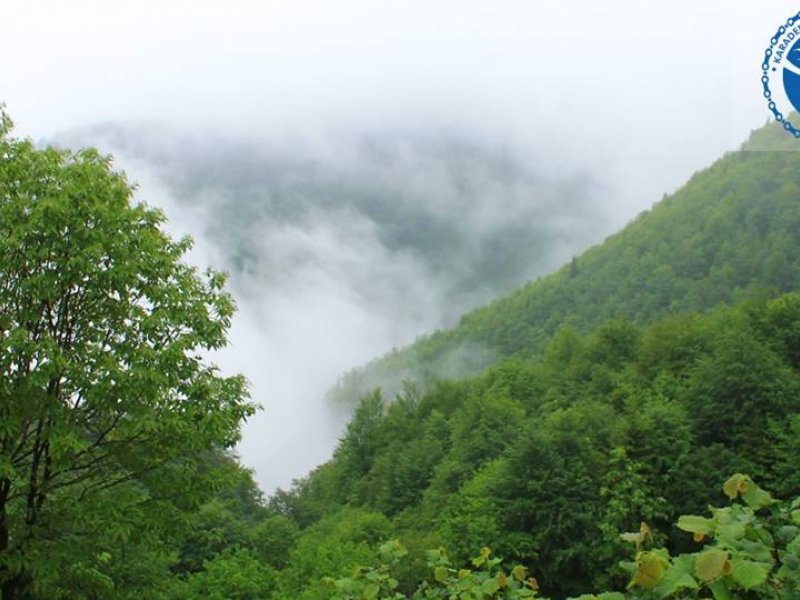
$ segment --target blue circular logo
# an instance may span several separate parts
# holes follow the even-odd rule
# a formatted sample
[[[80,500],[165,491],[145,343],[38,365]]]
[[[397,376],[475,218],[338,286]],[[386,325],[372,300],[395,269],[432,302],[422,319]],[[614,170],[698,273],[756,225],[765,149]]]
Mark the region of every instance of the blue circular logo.
[[[800,131],[789,119],[787,114],[793,110],[800,112],[800,12],[787,20],[785,24],[780,26],[766,51],[762,67],[762,75],[763,93],[769,108],[778,122],[782,123],[785,130],[800,139]]]

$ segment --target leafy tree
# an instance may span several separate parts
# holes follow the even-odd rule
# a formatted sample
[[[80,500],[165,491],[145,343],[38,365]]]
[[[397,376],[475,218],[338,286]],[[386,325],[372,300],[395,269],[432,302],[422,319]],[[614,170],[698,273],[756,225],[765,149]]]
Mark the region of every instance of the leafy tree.
[[[580,595],[569,600],[652,600],[710,598],[729,600],[741,598],[794,599],[800,594],[800,497],[788,502],[777,501],[745,474],[735,474],[724,483],[723,491],[733,503],[725,508],[710,508],[711,518],[685,514],[678,519],[677,526],[684,534],[691,533],[695,544],[705,543],[698,551],[671,556],[667,549],[653,546],[654,538],[647,523],[641,522],[637,531],[620,535],[620,540],[635,544],[634,560],[622,564],[631,576],[625,592],[609,592]],[[389,541],[379,548],[381,563],[378,567],[356,567],[351,576],[338,579],[322,578],[319,597],[329,600],[400,600],[407,597],[417,600],[431,599],[464,600],[515,600],[539,598],[539,581],[520,564],[507,569],[488,547],[483,547],[479,555],[471,560],[471,568],[456,568],[443,548],[427,551],[428,564],[432,576],[418,582],[414,593],[406,597],[397,593],[397,581],[393,576],[407,552],[398,541]]]
[[[723,443],[754,455],[770,419],[781,417],[798,409],[797,395],[798,383],[796,376],[768,347],[754,339],[753,332],[745,326],[739,326],[734,322],[721,332],[713,350],[696,363],[686,394],[688,406],[700,441],[706,443]]]
[[[274,568],[261,562],[253,552],[247,549],[233,548],[225,551],[206,562],[204,570],[191,575],[184,581],[176,582],[170,591],[168,598],[179,600],[266,600],[276,588],[277,573]]]
[[[300,534],[299,529],[294,521],[282,515],[274,515],[263,520],[256,524],[251,534],[251,543],[262,561],[276,568],[282,569],[287,566],[289,553],[295,544]]]
[[[507,467],[502,459],[487,463],[463,486],[450,499],[442,515],[439,529],[446,546],[456,558],[464,560],[469,559],[471,551],[490,540],[494,547],[505,547],[505,541],[500,521],[501,515],[495,499],[495,491],[505,475]]]
[[[267,521],[267,510],[264,506],[262,495],[255,482],[251,471],[239,465],[230,453],[215,452],[205,460],[202,468],[213,468],[223,484],[212,498],[187,515],[185,529],[177,563],[170,566],[174,573],[196,572],[203,569],[204,563],[226,549],[235,546],[250,546],[257,532]],[[287,536],[288,542],[292,536]]]
[[[240,422],[253,411],[242,376],[223,377],[202,358],[205,352],[223,347],[234,306],[224,288],[225,276],[211,271],[202,275],[182,261],[191,240],[173,240],[161,230],[165,215],[142,204],[131,203],[133,188],[122,173],[113,171],[110,158],[91,150],[37,149],[30,141],[11,138],[11,120],[2,112],[0,131],[0,583],[4,600],[31,594],[57,598],[45,585],[67,567],[100,555],[90,566],[102,580],[124,544],[140,544],[150,536],[166,536],[180,524],[181,511],[201,501],[218,484],[214,469],[200,468],[209,449],[230,446],[238,439]],[[99,547],[95,540],[107,540],[109,548]]]
[[[384,430],[385,406],[380,390],[376,390],[363,398],[347,426],[345,434],[335,451],[334,456],[338,459],[339,473],[342,480],[341,488],[352,491],[352,481],[366,475],[370,470],[379,450],[384,444],[382,434]]]
[[[344,508],[326,517],[303,531],[297,543],[289,554],[288,567],[283,571],[279,582],[280,592],[277,597],[288,600],[300,597],[302,592],[323,576],[343,576],[360,564],[374,565],[379,560],[374,548],[380,543],[391,537],[391,525],[387,518],[380,514],[360,509]],[[308,598],[317,598],[316,594],[309,592]]]
[[[668,507],[664,498],[659,496],[659,490],[650,484],[644,475],[646,466],[631,458],[625,448],[616,448],[611,451],[608,469],[604,475],[600,492],[603,501],[602,512],[597,523],[602,543],[595,554],[595,558],[609,566],[596,584],[603,588],[610,587],[617,579],[611,567],[625,556],[625,549],[619,541],[619,532],[631,529],[643,519],[650,523],[654,520],[663,518]]]
[[[495,501],[502,509],[501,525],[505,530],[504,539],[508,545],[504,551],[534,569],[544,586],[561,594],[581,592],[598,568],[593,550],[597,543],[597,526],[603,502],[598,492],[601,487],[600,475],[604,469],[605,458],[602,439],[607,431],[608,410],[594,404],[556,413],[547,424],[537,422],[510,452],[505,477],[496,487]]]

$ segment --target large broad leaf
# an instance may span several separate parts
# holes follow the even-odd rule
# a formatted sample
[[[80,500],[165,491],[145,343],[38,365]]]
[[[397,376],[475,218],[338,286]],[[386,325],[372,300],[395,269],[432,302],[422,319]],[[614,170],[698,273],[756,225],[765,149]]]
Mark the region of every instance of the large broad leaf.
[[[498,583],[495,579],[488,579],[481,584],[481,589],[482,593],[488,595],[492,595],[498,591],[500,587]]]
[[[772,559],[772,538],[766,532],[762,532],[763,535],[769,543],[769,544],[762,541],[757,541],[746,539],[739,540],[739,549],[751,559],[762,562],[770,562]]]
[[[512,570],[513,577],[519,581],[524,581],[526,574],[526,568],[520,565],[516,565]]]
[[[692,533],[698,533],[704,535],[711,535],[714,530],[714,520],[698,516],[690,515],[686,515],[679,517],[677,525],[680,530]]]
[[[694,561],[690,555],[682,555],[675,558],[671,566],[666,571],[656,587],[652,590],[660,597],[663,598],[671,596],[684,589],[698,589],[699,585],[692,574],[693,564]]]
[[[732,576],[736,583],[745,589],[751,589],[764,583],[767,579],[770,569],[770,565],[746,560],[734,560]]]
[[[759,487],[749,476],[741,474],[735,474],[724,483],[723,490],[728,497],[733,501],[740,493],[742,498],[748,506],[757,509],[764,508],[774,503],[774,501],[769,493]]]
[[[695,565],[695,574],[701,581],[706,582],[711,581],[729,572],[731,567],[728,552],[715,548],[702,552],[697,558]]]
[[[735,599],[724,580],[717,580],[709,586],[715,600],[735,600]]]
[[[442,566],[434,568],[434,577],[438,582],[443,583],[448,579],[449,573],[448,569]]]
[[[719,525],[716,534],[717,540],[723,545],[731,545],[745,536],[746,530],[746,526],[744,522],[740,520],[734,520],[734,521],[724,524]]]
[[[728,479],[723,485],[723,492],[732,500],[734,500],[740,492],[745,492],[752,482],[749,476],[738,473]]]
[[[373,600],[377,598],[380,591],[380,585],[372,583],[365,586],[363,591],[362,596],[365,600]]]
[[[775,502],[769,493],[752,483],[751,483],[747,490],[742,493],[742,498],[747,504],[749,506],[755,509],[759,509],[767,507],[771,505]]]
[[[633,576],[632,583],[645,589],[652,589],[661,579],[665,570],[665,563],[662,558],[651,552],[646,552],[641,555],[637,562],[637,569]]]

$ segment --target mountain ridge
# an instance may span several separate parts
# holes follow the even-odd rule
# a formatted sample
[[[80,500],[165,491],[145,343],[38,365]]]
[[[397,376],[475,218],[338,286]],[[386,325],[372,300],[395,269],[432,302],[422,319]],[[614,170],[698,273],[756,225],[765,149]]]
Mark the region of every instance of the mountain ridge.
[[[623,316],[640,324],[668,314],[700,311],[746,298],[769,297],[800,288],[800,253],[795,242],[800,236],[800,210],[795,199],[800,197],[800,159],[792,140],[776,122],[752,132],[738,151],[728,153],[708,167],[694,174],[680,189],[643,211],[624,227],[553,272],[462,316],[456,327],[430,333],[404,349],[395,350],[345,374],[329,395],[337,402],[352,403],[376,385],[391,393],[401,389],[404,378],[427,382],[442,376],[456,378],[474,374],[502,357],[540,353],[559,328],[568,324],[583,332],[612,317]],[[776,214],[784,215],[770,240],[762,239]],[[757,256],[751,256],[748,247],[758,249]],[[680,226],[665,227],[673,219]],[[715,247],[721,235],[727,238]],[[732,261],[742,268],[730,267]]]

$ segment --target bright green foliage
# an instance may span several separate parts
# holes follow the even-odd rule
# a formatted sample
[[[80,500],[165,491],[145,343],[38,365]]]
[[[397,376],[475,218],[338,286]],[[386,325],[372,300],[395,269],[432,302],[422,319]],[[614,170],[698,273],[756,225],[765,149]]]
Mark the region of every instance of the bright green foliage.
[[[456,559],[467,559],[472,551],[486,540],[493,540],[499,544],[504,535],[502,515],[494,494],[498,485],[504,478],[507,472],[507,466],[503,460],[496,460],[486,465],[449,498],[442,515],[440,533],[446,546]]]
[[[618,565],[629,553],[617,534],[647,521],[652,539],[672,556],[687,553],[695,543],[673,524],[681,514],[702,513],[708,501],[719,505],[726,497],[714,483],[732,471],[759,472],[785,496],[797,495],[798,431],[800,376],[786,332],[798,327],[800,295],[788,295],[769,302],[750,302],[689,317],[673,317],[643,328],[617,318],[585,337],[567,328],[559,334],[541,360],[508,359],[475,379],[443,383],[392,404],[368,396],[357,422],[344,436],[335,457],[282,497],[282,514],[300,524],[303,548],[325,547],[334,556],[326,533],[315,539],[314,524],[347,506],[381,513],[389,519],[384,534],[413,544],[415,550],[441,544],[447,547],[454,565],[467,565],[474,548],[486,544],[508,559],[533,571],[545,595],[557,598],[577,596],[590,590],[623,588],[629,576]],[[412,594],[425,566],[413,557],[399,566],[396,575],[401,593]],[[658,553],[651,555],[647,573],[686,582],[682,569]],[[326,574],[337,577],[348,558],[346,538],[339,538],[337,566]],[[374,565],[374,556],[364,547],[365,557],[355,564]],[[293,582],[299,575],[288,569],[284,578]]]
[[[692,534],[696,543],[708,541],[708,545],[697,552],[684,554],[672,558],[666,550],[638,550],[635,562],[629,564],[632,576],[629,588],[633,598],[687,598],[706,597],[706,590],[719,600],[745,597],[768,598],[797,598],[800,591],[800,497],[789,503],[780,503],[745,475],[737,474],[725,482],[724,493],[733,500],[739,498],[743,501],[724,508],[711,508],[711,518],[683,515],[678,522],[679,529]]]
[[[744,504],[734,503],[726,508],[711,508],[712,517],[682,516],[678,523],[679,528],[694,535],[695,543],[710,539],[710,544],[696,552],[672,556],[663,548],[646,548],[654,542],[649,527],[643,522],[637,532],[622,535],[622,540],[636,544],[635,561],[624,564],[630,573],[630,581],[625,594],[618,592],[580,595],[572,600],[641,600],[706,598],[710,595],[717,600],[737,598],[797,598],[800,593],[800,497],[789,503],[780,503],[745,475],[736,474],[724,484],[725,493],[733,499],[740,498]],[[538,598],[539,584],[521,564],[505,571],[501,559],[493,557],[490,549],[485,546],[471,562],[471,568],[455,568],[444,549],[430,550],[427,554],[430,577],[419,583],[414,593],[406,596],[397,593],[397,583],[392,574],[407,552],[395,541],[381,546],[382,564],[376,568],[357,568],[352,577],[336,580],[328,578],[323,580],[324,599],[345,600],[410,598],[415,599],[477,600]]]
[[[166,565],[163,541],[179,531],[185,512],[204,500],[223,482],[205,460],[211,450],[232,445],[238,438],[240,421],[252,412],[242,377],[224,378],[201,358],[204,352],[222,347],[234,308],[221,274],[210,272],[202,275],[182,261],[191,241],[170,239],[160,228],[165,218],[159,211],[131,203],[132,188],[123,175],[112,170],[109,158],[92,151],[37,150],[30,141],[11,139],[9,119],[3,114],[0,136],[0,583],[3,599],[13,599],[23,592],[49,598],[122,595],[126,580],[139,583],[153,574],[147,564]],[[143,562],[134,569],[123,557],[130,555]],[[75,586],[62,587],[64,581],[81,582]]]
[[[370,470],[377,454],[386,441],[383,435],[384,412],[385,406],[380,391],[376,390],[361,401],[347,427],[346,434],[336,451],[338,472],[345,481],[364,477]]]
[[[396,599],[401,600],[406,597],[397,591],[399,583],[391,574],[391,569],[408,553],[397,540],[383,543],[378,550],[381,562],[380,566],[376,568],[369,568],[357,567],[351,577],[346,577],[335,580],[329,577],[322,578],[320,584],[323,597],[332,600],[357,600]]]
[[[491,557],[491,549],[484,547],[478,556],[472,559],[473,569],[455,568],[443,549],[427,551],[427,561],[432,577],[422,583],[410,597],[396,592],[398,582],[392,576],[391,571],[408,552],[395,540],[381,546],[380,552],[384,562],[380,567],[371,569],[357,568],[353,577],[336,580],[327,578],[322,581],[322,587],[327,595],[323,597],[332,600],[389,600],[411,598],[415,600],[491,600],[520,600],[537,598],[538,583],[534,578],[528,577],[525,567],[517,566],[506,573],[501,567],[502,559]]]
[[[695,366],[685,393],[691,417],[700,439],[706,443],[722,443],[734,445],[742,451],[754,455],[769,422],[797,409],[800,391],[796,377],[777,355],[757,339],[749,327],[742,325],[722,332],[706,355]]]
[[[443,549],[428,552],[428,563],[433,572],[433,579],[422,583],[417,592],[413,595],[413,599],[440,599],[459,598],[479,600],[488,599],[519,600],[537,598],[538,583],[535,578],[528,577],[524,567],[516,566],[507,573],[502,568],[502,559],[493,557],[489,547],[483,547],[479,555],[471,560],[473,569],[462,568],[458,569],[454,568]]]
[[[315,585],[323,576],[342,577],[349,575],[356,565],[378,565],[381,560],[374,549],[382,542],[393,536],[389,520],[381,514],[359,509],[345,508],[326,517],[303,531],[289,552],[287,568],[282,572],[275,598],[290,600],[297,598],[318,599],[320,592]]]
[[[756,473],[777,498],[800,495],[800,294],[777,294],[800,289],[800,165],[795,154],[738,153],[727,157],[624,230],[558,273],[466,317],[454,331],[442,332],[384,360],[386,390],[397,388],[394,374],[421,371],[424,386],[405,385],[396,399],[379,390],[364,395],[331,461],[264,503],[248,472],[220,449],[236,439],[239,420],[248,412],[241,379],[221,379],[198,355],[222,343],[232,308],[218,275],[200,276],[180,261],[189,243],[172,241],[159,231],[162,215],[143,206],[130,206],[130,185],[97,154],[40,150],[3,134],[0,160],[0,401],[0,575],[5,599],[23,588],[29,598],[264,598],[270,600],[405,598],[483,599],[537,597],[598,599],[715,598],[798,598],[800,501],[782,504],[742,474],[715,485],[732,472]],[[468,356],[470,379],[428,382],[455,356]],[[487,550],[471,562],[474,549],[486,544],[516,566],[508,569]],[[435,551],[423,558],[423,549],[443,545],[451,552]],[[585,592],[601,589],[624,590],[592,596]],[[731,499],[734,505],[698,515]]]
[[[185,580],[176,581],[165,597],[177,600],[263,600],[269,597],[276,585],[276,570],[263,562],[252,551],[237,548],[224,551],[205,563],[203,570],[191,575]]]

